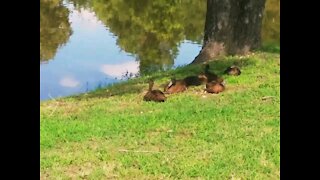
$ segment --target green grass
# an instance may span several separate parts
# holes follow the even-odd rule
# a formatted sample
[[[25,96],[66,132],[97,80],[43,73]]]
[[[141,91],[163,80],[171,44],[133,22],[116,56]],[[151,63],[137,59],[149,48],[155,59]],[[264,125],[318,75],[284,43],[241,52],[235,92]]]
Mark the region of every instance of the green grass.
[[[242,74],[237,77],[222,75],[226,80],[226,91],[217,95],[202,93],[203,86],[191,88],[184,93],[170,95],[165,103],[143,102],[142,98],[148,87],[147,80],[151,77],[155,78],[155,85],[159,87],[173,76],[180,78],[202,72],[203,65],[187,66],[149,76],[134,79],[86,94],[42,102],[40,106],[41,118],[40,133],[41,137],[40,142],[41,153],[40,163],[41,179],[158,179],[280,179],[280,58],[278,53],[257,52],[256,54],[244,57],[230,57],[210,63],[212,70],[220,75],[226,67],[232,64],[237,64],[242,69]]]

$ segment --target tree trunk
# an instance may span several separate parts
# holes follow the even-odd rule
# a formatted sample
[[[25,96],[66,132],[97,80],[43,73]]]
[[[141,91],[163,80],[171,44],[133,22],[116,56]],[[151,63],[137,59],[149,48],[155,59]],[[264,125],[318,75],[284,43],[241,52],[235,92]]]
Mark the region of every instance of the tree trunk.
[[[191,64],[196,63],[201,63],[209,60],[218,58],[224,55],[245,54],[254,49],[259,47],[261,43],[261,33],[262,19],[265,3],[266,0],[207,0],[207,9],[205,26],[203,47],[199,54]]]

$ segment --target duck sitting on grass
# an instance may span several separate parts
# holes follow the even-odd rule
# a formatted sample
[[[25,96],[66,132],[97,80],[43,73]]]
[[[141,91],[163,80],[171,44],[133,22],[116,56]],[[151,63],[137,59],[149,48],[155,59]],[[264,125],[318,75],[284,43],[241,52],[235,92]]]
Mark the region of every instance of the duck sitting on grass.
[[[153,80],[149,80],[149,89],[147,93],[145,95],[143,99],[145,101],[150,101],[161,102],[165,102],[166,100],[166,98],[163,92],[159,90],[152,90],[154,83],[154,81]]]
[[[216,78],[218,79],[207,83],[206,86],[206,87],[205,91],[209,93],[212,93],[217,94],[225,90],[225,82],[223,78]]]
[[[240,68],[236,66],[231,66],[227,68],[224,72],[226,74],[230,75],[237,76],[241,74]]]
[[[197,76],[189,76],[183,79],[186,84],[187,87],[192,86],[199,86],[199,85],[207,83],[207,77],[203,74],[201,74]]]
[[[168,94],[177,93],[185,91],[187,88],[186,82],[183,80],[177,80],[174,78],[172,78],[168,85],[166,85],[165,89],[164,87],[164,92]]]

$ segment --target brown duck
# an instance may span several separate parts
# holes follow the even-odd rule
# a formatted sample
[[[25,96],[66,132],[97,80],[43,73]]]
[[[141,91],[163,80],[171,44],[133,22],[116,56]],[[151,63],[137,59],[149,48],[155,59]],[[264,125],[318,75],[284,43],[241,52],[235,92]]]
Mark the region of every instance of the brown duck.
[[[215,81],[212,81],[207,83],[206,86],[206,87],[205,91],[209,93],[213,93],[217,94],[225,90],[225,80],[224,82],[223,78],[219,78]]]
[[[164,92],[168,94],[177,93],[185,91],[187,88],[186,82],[183,80],[177,80],[174,78],[172,78],[168,85],[164,88]]]
[[[235,66],[231,66],[227,68],[224,72],[226,74],[230,75],[237,76],[241,74],[240,68]]]
[[[152,81],[151,79],[149,82],[149,89],[147,93],[145,95],[143,99],[145,101],[150,101],[161,102],[165,102],[166,98],[163,92],[159,90],[152,90],[154,83],[153,79]]]
[[[201,74],[197,76],[189,76],[183,79],[186,84],[187,87],[192,86],[199,86],[199,85],[207,83],[207,77],[203,74]]]

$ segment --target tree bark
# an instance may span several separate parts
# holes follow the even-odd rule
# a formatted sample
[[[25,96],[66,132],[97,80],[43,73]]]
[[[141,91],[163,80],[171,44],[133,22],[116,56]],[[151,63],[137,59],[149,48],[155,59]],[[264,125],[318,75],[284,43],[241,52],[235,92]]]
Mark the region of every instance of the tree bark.
[[[205,62],[212,59],[216,59],[224,55],[245,54],[254,49],[260,47],[261,41],[261,30],[263,13],[266,0],[207,0],[207,9],[204,36],[203,46],[198,56],[197,55],[191,64]]]

